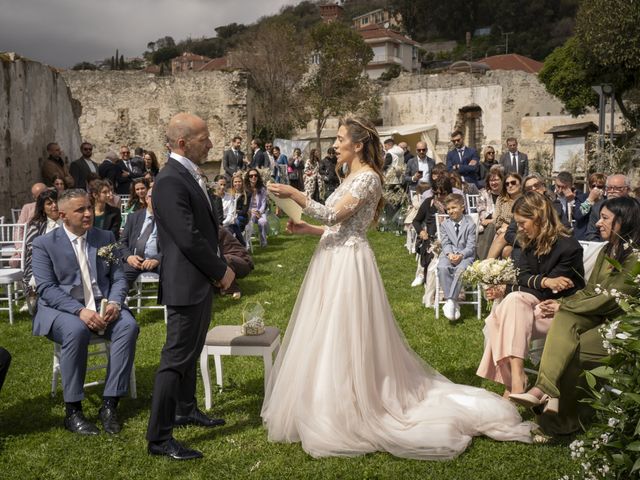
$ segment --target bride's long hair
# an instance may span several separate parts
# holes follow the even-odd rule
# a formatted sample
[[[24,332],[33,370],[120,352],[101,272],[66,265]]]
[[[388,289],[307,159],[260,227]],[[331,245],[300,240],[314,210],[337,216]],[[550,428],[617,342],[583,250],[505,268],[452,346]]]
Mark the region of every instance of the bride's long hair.
[[[351,116],[340,118],[339,125],[346,128],[352,142],[357,143],[359,142],[363,144],[362,155],[360,159],[362,162],[372,168],[379,177],[382,186],[384,183],[384,176],[383,172],[384,156],[378,132],[373,124],[368,120],[359,117]],[[373,222],[377,222],[384,205],[384,200],[382,195],[377,206]],[[335,170],[342,168],[343,164],[338,163]]]

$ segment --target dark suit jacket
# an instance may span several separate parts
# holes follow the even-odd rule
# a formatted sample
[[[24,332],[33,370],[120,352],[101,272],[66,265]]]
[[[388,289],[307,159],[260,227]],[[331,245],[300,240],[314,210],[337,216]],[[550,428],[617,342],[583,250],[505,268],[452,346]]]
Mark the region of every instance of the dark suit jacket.
[[[83,157],[81,157],[70,164],[69,170],[74,179],[75,184],[75,188],[78,188],[87,190],[87,175],[92,172]],[[98,164],[91,159],[91,163],[95,166],[96,174],[99,174]]]
[[[517,285],[507,285],[507,293],[514,291],[522,291],[532,294],[541,300],[564,297],[571,295],[585,287],[583,257],[583,249],[577,240],[572,237],[559,237],[548,254],[540,256],[535,255],[535,248],[531,245],[523,250],[516,264],[519,270]],[[540,287],[543,277],[555,278],[561,276],[569,277],[573,282],[575,287],[555,294],[551,289]]]
[[[142,232],[142,229],[146,215],[146,209],[141,209],[128,216],[120,241],[122,245],[120,252],[122,256],[122,260],[126,262],[127,257],[134,254],[135,245]],[[161,254],[158,247],[158,255],[151,257],[153,259],[161,260]]]
[[[108,204],[105,204],[105,209],[102,230],[110,230],[114,235],[116,240],[118,240],[120,236],[120,231],[122,219],[121,210]]]
[[[153,191],[153,202],[157,228],[159,247],[163,254],[160,273],[159,301],[165,305],[176,306],[196,305],[203,301],[211,291],[213,280],[221,281],[226,271],[227,265],[219,255],[218,242],[218,228],[204,193],[190,172],[174,158],[170,158],[155,180]]]
[[[457,170],[467,183],[472,183],[477,186],[479,180],[480,162],[479,156],[476,150],[473,148],[465,146],[461,161],[459,154],[456,148],[448,152],[447,157],[447,171],[454,171],[454,166],[458,165],[459,166]],[[476,160],[476,165],[469,165],[471,160]]]
[[[418,157],[412,157],[407,163],[405,168],[404,177],[404,185],[410,189],[414,189],[418,182],[413,182],[413,177],[418,170],[419,166],[419,162]],[[425,180],[431,181],[431,173],[435,165],[435,161],[431,157],[426,157],[429,170],[429,178]]]
[[[524,177],[529,175],[529,167],[528,158],[527,154],[518,151],[518,172],[515,172]],[[500,164],[503,166],[505,174],[506,174],[516,171],[512,166],[511,158],[511,154],[508,150],[501,155],[500,160]]]
[[[223,168],[226,174],[231,177],[234,173],[245,168],[244,159],[245,154],[241,151],[238,152],[238,157],[234,154],[232,149],[224,150],[223,159]]]
[[[109,180],[115,188],[120,170],[115,163],[107,159],[105,159],[100,165],[98,169],[98,175],[103,179]]]
[[[262,150],[257,150],[253,155],[251,161],[249,165],[250,168],[261,168],[270,167],[268,158]]]
[[[38,300],[38,309],[33,321],[33,335],[47,335],[55,318],[62,312],[75,315],[84,305],[81,271],[72,245],[63,227],[60,227],[43,236],[37,237],[33,242],[32,267],[37,284]],[[116,262],[109,263],[97,255],[98,249],[114,242],[113,235],[109,232],[92,228],[87,233],[88,259],[91,264],[91,269],[95,274],[97,285],[103,297],[115,302],[126,308],[123,304],[128,290],[127,283],[120,263]]]
[[[599,242],[603,241],[601,237],[599,229],[596,226],[596,224],[599,219],[600,211],[604,202],[606,199],[605,197],[594,204],[591,209],[585,233],[584,234],[584,239],[588,241],[595,241]]]

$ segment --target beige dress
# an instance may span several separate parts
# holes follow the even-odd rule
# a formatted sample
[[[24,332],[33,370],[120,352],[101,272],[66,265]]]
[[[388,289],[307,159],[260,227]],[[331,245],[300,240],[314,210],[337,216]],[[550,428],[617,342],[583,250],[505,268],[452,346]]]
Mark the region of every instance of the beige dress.
[[[482,389],[453,383],[431,368],[409,348],[393,316],[373,253],[367,241],[366,232],[373,219],[382,190],[379,178],[374,172],[366,171],[348,177],[327,200],[326,206],[311,201],[304,212],[328,225],[311,260],[294,308],[266,390],[261,414],[271,442],[301,442],[302,448],[312,456],[351,456],[384,450],[400,457],[437,460],[454,458],[465,450],[474,435],[486,435],[498,440],[530,442],[532,424],[523,422],[515,407],[499,396]]]

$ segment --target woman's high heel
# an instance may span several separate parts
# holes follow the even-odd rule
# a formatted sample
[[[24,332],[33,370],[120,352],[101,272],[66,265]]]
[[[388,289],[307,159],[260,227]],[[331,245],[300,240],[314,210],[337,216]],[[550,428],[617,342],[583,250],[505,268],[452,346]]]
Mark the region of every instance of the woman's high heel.
[[[557,414],[559,410],[559,399],[550,397],[549,395],[545,394],[540,398],[528,393],[522,393],[520,394],[513,394],[509,395],[509,399],[518,404],[529,408],[542,407],[543,413],[550,413]]]

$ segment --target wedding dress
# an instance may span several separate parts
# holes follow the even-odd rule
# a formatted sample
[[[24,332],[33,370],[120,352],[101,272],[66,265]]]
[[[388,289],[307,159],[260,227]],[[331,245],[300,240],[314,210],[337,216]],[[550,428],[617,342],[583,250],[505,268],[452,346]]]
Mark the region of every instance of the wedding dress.
[[[450,459],[463,452],[475,435],[486,435],[497,440],[530,442],[533,424],[522,421],[515,407],[499,396],[482,389],[453,383],[424,363],[408,346],[393,316],[375,260],[366,238],[366,231],[372,220],[381,194],[381,183],[376,173],[368,169],[346,179],[323,205],[310,201],[304,213],[328,225],[312,258],[301,288],[279,353],[269,379],[261,414],[271,442],[301,442],[303,449],[314,457],[333,456],[352,456],[377,451],[386,451],[400,457],[437,460]]]

